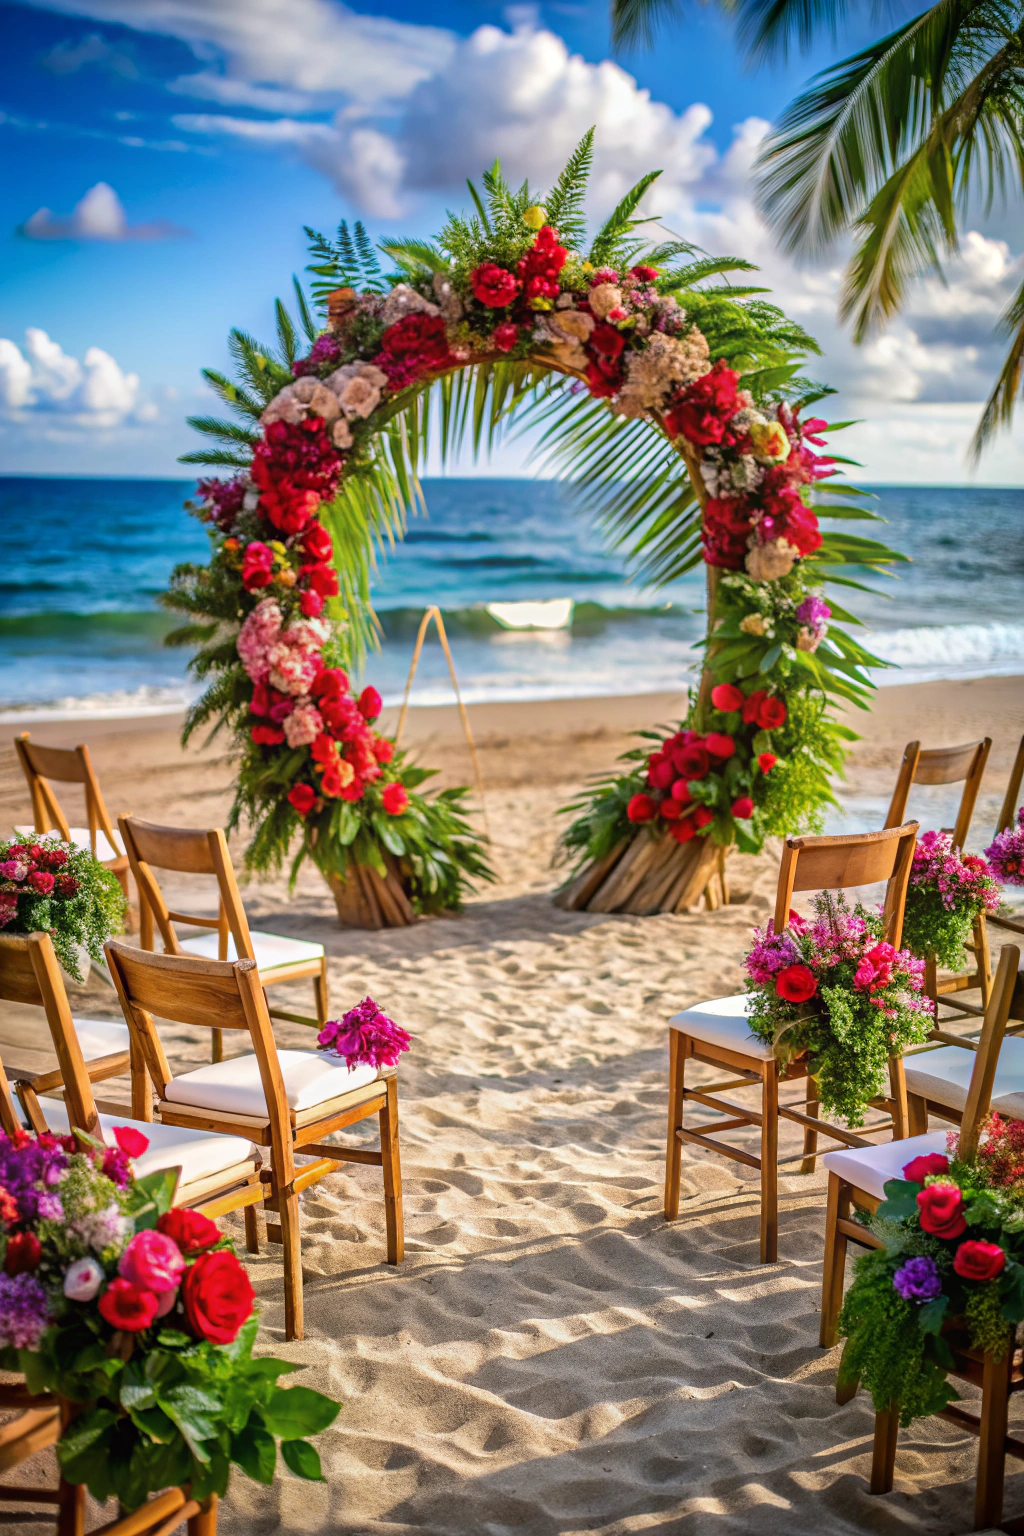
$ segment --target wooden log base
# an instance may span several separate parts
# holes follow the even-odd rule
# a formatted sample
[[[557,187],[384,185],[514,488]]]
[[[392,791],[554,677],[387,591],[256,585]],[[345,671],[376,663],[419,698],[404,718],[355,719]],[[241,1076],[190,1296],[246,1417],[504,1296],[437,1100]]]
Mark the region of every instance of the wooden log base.
[[[679,913],[696,904],[717,873],[719,849],[709,838],[695,838],[681,845],[666,832],[660,836],[641,829],[630,841],[620,844],[602,860],[591,862],[554,896],[555,904],[565,909],[652,915],[659,913]]]
[[[328,882],[334,895],[340,926],[377,930],[394,927],[411,926],[417,918],[409,899],[404,878],[397,860],[385,852],[383,856],[387,867],[387,877],[383,880],[374,868],[350,861],[345,877],[327,876]]]

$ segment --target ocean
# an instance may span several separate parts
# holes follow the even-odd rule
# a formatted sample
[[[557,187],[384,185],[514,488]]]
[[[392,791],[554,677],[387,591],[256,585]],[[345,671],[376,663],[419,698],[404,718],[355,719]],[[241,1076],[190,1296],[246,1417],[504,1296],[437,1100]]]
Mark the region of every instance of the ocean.
[[[373,594],[386,638],[364,671],[389,702],[401,697],[418,621],[426,604],[436,603],[445,613],[460,684],[466,701],[642,693],[680,688],[694,670],[702,624],[703,572],[654,593],[630,580],[623,561],[556,483],[541,480],[426,479],[427,516],[412,519],[405,542],[382,562]],[[177,620],[155,604],[175,562],[205,559],[209,543],[202,527],[182,509],[194,481],[0,477],[0,521],[4,550],[0,595],[0,721],[160,712],[181,707],[196,695],[181,652],[161,643]],[[876,509],[889,521],[879,534],[912,559],[876,593],[846,596],[868,625],[869,648],[893,665],[877,674],[879,684],[1024,672],[1024,489],[875,487]],[[503,629],[485,605],[570,598],[574,606],[568,627],[538,631]],[[425,649],[414,696],[417,703],[447,702],[453,697],[441,648],[433,638]]]

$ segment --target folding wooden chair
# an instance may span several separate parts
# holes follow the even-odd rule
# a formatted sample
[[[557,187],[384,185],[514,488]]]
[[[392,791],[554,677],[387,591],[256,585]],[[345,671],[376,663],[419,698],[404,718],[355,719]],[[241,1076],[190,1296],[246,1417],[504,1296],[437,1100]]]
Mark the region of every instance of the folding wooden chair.
[[[228,962],[149,952],[110,941],[106,946],[107,961],[125,1013],[157,1091],[159,1112],[164,1125],[191,1127],[245,1136],[271,1150],[271,1167],[263,1173],[271,1191],[265,1205],[279,1213],[284,1256],[286,1337],[303,1338],[303,1303],[298,1194],[349,1161],[383,1167],[388,1263],[399,1264],[404,1254],[396,1069],[361,1065],[351,1069],[331,1052],[278,1050],[258,969],[253,959]],[[164,1019],[202,1027],[238,1030],[249,1036],[254,1051],[172,1077],[152,1014]],[[381,1152],[326,1144],[325,1137],[373,1114],[380,1116]],[[295,1153],[315,1159],[296,1169]]]
[[[870,1145],[862,1136],[818,1119],[816,1094],[804,1058],[781,1068],[770,1044],[753,1037],[747,1024],[750,994],[739,994],[694,1005],[670,1019],[670,1076],[665,1211],[667,1221],[678,1217],[682,1142],[698,1145],[758,1170],[761,1176],[761,1218],[760,1249],[762,1262],[775,1262],[778,1256],[777,1179],[779,1118],[805,1126],[804,1152],[798,1155],[806,1170],[813,1168],[818,1132],[855,1148]],[[786,839],[778,882],[774,926],[779,934],[786,928],[794,891],[850,888],[887,881],[884,911],[885,938],[898,948],[918,824],[914,822],[890,830],[841,836]],[[691,1099],[725,1116],[707,1129],[723,1131],[747,1124],[761,1127],[760,1157],[683,1125],[684,1101]],[[890,1112],[895,1137],[906,1136],[906,1103],[901,1061],[890,1061],[891,1096],[876,1103]],[[733,1078],[699,1089],[684,1086],[685,1062],[691,1059],[732,1071]],[[779,1105],[779,1083],[807,1078],[807,1113]],[[717,1096],[727,1090],[757,1084],[761,1089],[760,1112]],[[866,1128],[872,1132],[889,1126],[888,1119]]]
[[[34,826],[15,826],[16,836],[28,838],[56,830],[62,839],[90,852],[117,875],[127,900],[128,894],[128,860],[119,834],[112,826],[86,744],[68,749],[33,744],[27,732],[15,738],[15,747],[27,781],[32,801]],[[70,826],[52,788],[51,781],[83,785],[88,827]]]
[[[1024,736],[1021,737],[998,822],[995,830],[996,834],[1009,829],[1014,825],[1024,777]],[[1024,920],[997,913],[988,917],[988,922],[1024,936]]]
[[[264,986],[310,977],[313,981],[316,1018],[271,1008],[270,1017],[320,1028],[327,1022],[329,1004],[326,954],[322,944],[249,929],[223,830],[161,827],[121,815],[119,826],[139,893],[141,947],[154,949],[154,918],[166,953],[218,960],[250,959],[256,962]],[[218,918],[169,910],[154,874],[154,869],[215,876],[219,893]],[[174,924],[210,929],[202,938],[179,940]],[[221,1031],[213,1029],[212,1061],[222,1061]]]
[[[115,1145],[114,1128],[129,1124],[148,1136],[151,1147],[133,1164],[140,1175],[172,1167],[181,1170],[175,1203],[201,1210],[212,1219],[237,1209],[245,1210],[247,1239],[251,1252],[256,1248],[255,1206],[262,1203],[261,1158],[250,1137],[230,1129],[226,1135],[156,1124],[142,1116],[98,1113],[59,968],[48,933],[23,935],[0,934],[0,999],[42,1007],[46,1015],[64,1089],[64,1099],[43,1099],[39,1106],[46,1116],[41,1127],[65,1133],[72,1125]],[[0,1119],[8,1115],[0,1093]],[[148,1099],[149,1088],[143,1077],[143,1089]],[[141,1075],[142,1059],[140,1050],[137,1063]]]
[[[919,742],[909,742],[905,749],[885,824],[887,828],[903,823],[912,784],[939,785],[962,783],[963,787],[954,826],[950,830],[954,847],[964,850],[992,739],[987,738],[955,747],[922,750]],[[976,959],[976,968],[968,973],[939,975],[934,957],[926,956],[925,990],[937,1002],[941,998],[947,1006],[961,1013],[980,1017],[987,1007],[991,974],[991,966],[985,914],[981,913],[975,924],[970,948]],[[981,1006],[954,999],[953,994],[976,986],[980,989]]]
[[[945,1130],[878,1146],[827,1153],[822,1160],[829,1171],[820,1333],[822,1347],[831,1348],[837,1341],[848,1242],[870,1249],[884,1244],[851,1216],[853,1208],[874,1213],[884,1198],[884,1185],[889,1179],[902,1177],[902,1169],[918,1155],[947,1152]],[[956,1361],[952,1376],[980,1387],[982,1394],[981,1415],[974,1415],[960,1404],[947,1406],[940,1415],[980,1436],[975,1503],[975,1530],[998,1526],[1001,1520],[1005,1454],[1024,1459],[1024,1441],[1007,1433],[1009,1396],[1024,1388],[1024,1369],[1011,1337],[1002,1360],[971,1348],[965,1335],[951,1329],[944,1334]],[[1010,1118],[1024,1118],[1024,1096],[1019,1095],[1016,1109],[992,1095],[998,1084],[1000,1052],[1015,1042],[1003,1036],[1009,1018],[1024,1019],[1024,980],[1020,972],[1020,950],[1008,944],[1002,951],[972,1069],[961,1121],[961,1151],[969,1155],[977,1146],[980,1130],[991,1106]],[[892,1490],[899,1417],[898,1402],[876,1413],[870,1492],[883,1493]],[[837,1401],[846,1402],[856,1394],[856,1382],[837,1389]]]

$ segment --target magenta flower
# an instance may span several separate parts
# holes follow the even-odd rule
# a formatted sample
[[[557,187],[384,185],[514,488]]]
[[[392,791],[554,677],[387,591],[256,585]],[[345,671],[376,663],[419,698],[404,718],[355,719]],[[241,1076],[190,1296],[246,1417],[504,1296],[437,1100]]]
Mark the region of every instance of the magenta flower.
[[[361,1062],[377,1067],[396,1064],[400,1054],[408,1050],[411,1043],[411,1036],[381,1011],[373,1000],[367,997],[364,1001],[346,1013],[341,1020],[328,1021],[317,1037],[320,1049],[331,1050],[344,1057],[350,1069]]]

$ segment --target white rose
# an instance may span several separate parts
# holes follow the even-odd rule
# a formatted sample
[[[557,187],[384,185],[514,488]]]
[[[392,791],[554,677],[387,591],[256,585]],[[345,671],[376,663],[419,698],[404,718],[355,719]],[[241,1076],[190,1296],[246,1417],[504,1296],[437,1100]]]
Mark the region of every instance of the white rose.
[[[89,1256],[75,1262],[70,1266],[65,1275],[63,1285],[64,1294],[70,1299],[83,1302],[90,1301],[95,1297],[104,1279],[104,1273],[98,1262]]]

